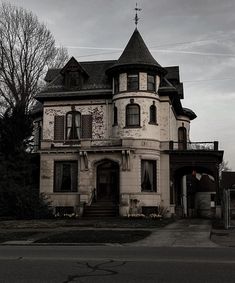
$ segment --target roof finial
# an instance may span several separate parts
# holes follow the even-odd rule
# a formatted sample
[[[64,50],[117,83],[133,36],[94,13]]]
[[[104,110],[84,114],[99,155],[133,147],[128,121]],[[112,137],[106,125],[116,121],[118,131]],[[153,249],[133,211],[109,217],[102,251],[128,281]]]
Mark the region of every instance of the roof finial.
[[[136,2],[136,6],[134,10],[136,11],[135,18],[134,17],[136,27],[137,27],[139,19],[140,19],[138,16],[138,12],[142,10],[140,7],[139,9],[137,4]]]

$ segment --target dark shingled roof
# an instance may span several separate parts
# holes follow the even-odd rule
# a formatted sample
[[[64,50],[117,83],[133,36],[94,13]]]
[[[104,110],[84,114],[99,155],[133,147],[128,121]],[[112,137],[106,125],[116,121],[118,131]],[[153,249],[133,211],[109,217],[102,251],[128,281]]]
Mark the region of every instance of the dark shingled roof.
[[[158,71],[159,72],[163,74],[167,73],[165,69],[154,59],[147,47],[145,43],[138,30],[136,28],[123,52],[118,60],[107,72],[110,73],[114,72],[115,70],[119,70],[124,68],[126,69],[130,67],[139,67],[143,68],[143,67]]]
[[[197,116],[191,109],[187,108],[183,108],[183,111],[184,115],[185,115],[191,119],[189,120],[192,120],[196,118]]]
[[[108,89],[112,89],[112,81],[108,77],[105,72],[108,68],[116,62],[114,59],[109,61],[104,61],[78,62],[81,66],[88,75],[84,81],[80,90],[87,90]],[[45,80],[48,84],[41,92],[41,93],[45,93],[60,92],[71,91],[65,87],[63,80],[63,76],[61,73],[61,69],[49,69],[46,75]],[[36,96],[39,97],[40,93]],[[73,91],[75,90],[70,90]]]

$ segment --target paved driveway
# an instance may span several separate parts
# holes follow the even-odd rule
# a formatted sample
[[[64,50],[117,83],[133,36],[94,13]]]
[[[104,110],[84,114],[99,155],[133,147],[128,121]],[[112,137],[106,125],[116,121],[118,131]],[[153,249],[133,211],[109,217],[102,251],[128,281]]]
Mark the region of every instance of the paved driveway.
[[[153,231],[151,235],[145,239],[128,245],[135,246],[142,246],[163,247],[218,247],[218,245],[214,243],[210,240],[211,224],[211,220],[199,219],[183,219],[175,222],[165,227],[158,230]]]

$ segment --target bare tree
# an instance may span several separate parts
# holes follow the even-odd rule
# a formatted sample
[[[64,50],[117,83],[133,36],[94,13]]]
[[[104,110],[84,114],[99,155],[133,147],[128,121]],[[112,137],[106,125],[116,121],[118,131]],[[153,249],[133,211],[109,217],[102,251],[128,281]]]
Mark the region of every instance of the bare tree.
[[[228,161],[223,160],[219,166],[219,174],[220,180],[222,176],[222,172],[226,172],[224,171],[228,172],[226,171],[231,171],[231,169],[228,164]]]
[[[67,60],[68,56],[66,49],[62,48],[56,48],[54,39],[51,33],[44,24],[40,23],[35,15],[25,9],[17,7],[7,3],[0,4],[0,105],[5,108],[9,108],[13,109],[16,105],[20,105],[23,109],[27,110],[32,99],[38,90],[38,83],[40,78],[44,74],[46,69],[49,65],[57,67],[62,63],[62,64]]]

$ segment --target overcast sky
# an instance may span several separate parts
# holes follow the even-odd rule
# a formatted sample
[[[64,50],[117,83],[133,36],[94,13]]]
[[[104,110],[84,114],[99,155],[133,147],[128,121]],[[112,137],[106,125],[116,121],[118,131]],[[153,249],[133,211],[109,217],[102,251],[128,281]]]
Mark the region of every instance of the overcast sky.
[[[218,140],[220,148],[226,151],[224,157],[231,169],[235,170],[235,116],[234,112],[235,100],[235,0],[142,0],[137,3],[142,10],[139,15],[140,19],[138,26],[139,31],[156,60],[163,66],[179,65],[181,80],[184,84],[184,90],[185,98],[182,102],[183,106],[192,109],[198,116],[191,124],[191,141],[211,141]],[[119,59],[118,58],[135,28],[134,17],[135,0],[19,0],[10,0],[9,2],[28,9],[37,15],[41,21],[45,22],[55,37],[57,44],[67,47],[70,55],[75,57],[80,61]]]

